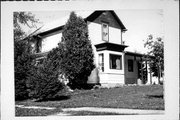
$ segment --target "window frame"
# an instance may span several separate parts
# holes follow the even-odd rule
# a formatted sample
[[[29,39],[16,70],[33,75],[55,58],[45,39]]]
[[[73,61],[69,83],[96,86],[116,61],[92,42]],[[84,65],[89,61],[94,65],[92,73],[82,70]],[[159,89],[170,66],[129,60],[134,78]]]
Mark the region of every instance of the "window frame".
[[[109,24],[104,22],[103,21],[101,25],[102,31],[101,30],[102,34],[102,40],[108,42],[109,40]],[[104,39],[105,38],[103,33],[105,28],[102,26],[106,25],[107,27],[107,39],[108,40]]]
[[[99,53],[98,56],[98,65],[100,72],[104,72],[104,53]],[[103,63],[100,63],[100,55],[102,55],[102,59],[101,62]]]
[[[110,70],[122,70],[123,68],[122,67],[123,65],[122,65],[122,55],[119,55],[119,54],[111,54],[111,53],[109,54],[109,68]],[[112,60],[112,56],[116,56],[118,58],[119,57],[120,58],[120,68],[118,69],[117,68],[113,68],[113,66],[112,65],[113,63],[110,62],[113,62],[113,60]],[[116,63],[115,63],[116,64]],[[116,66],[117,66],[117,65]]]

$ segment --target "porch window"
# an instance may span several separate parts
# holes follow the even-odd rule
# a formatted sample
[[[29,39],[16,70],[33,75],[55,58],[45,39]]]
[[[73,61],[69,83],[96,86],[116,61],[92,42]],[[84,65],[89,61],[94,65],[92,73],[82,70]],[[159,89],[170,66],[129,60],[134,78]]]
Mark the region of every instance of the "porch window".
[[[98,62],[99,68],[101,72],[104,72],[104,54],[102,53],[100,54],[99,55]]]
[[[129,59],[128,62],[128,72],[133,72],[133,60]]]
[[[108,41],[109,37],[109,28],[108,24],[104,23],[102,23],[102,40],[107,41]]]
[[[119,55],[110,54],[110,69],[113,69],[122,70],[122,57],[123,56]]]

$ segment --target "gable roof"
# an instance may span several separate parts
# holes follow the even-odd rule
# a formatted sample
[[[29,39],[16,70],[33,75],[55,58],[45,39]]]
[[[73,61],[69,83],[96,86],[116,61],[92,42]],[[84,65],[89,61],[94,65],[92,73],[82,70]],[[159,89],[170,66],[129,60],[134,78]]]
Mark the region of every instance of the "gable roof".
[[[94,12],[85,19],[87,21],[93,21],[94,20],[100,15],[104,12],[109,11],[113,16],[115,18],[119,25],[122,30],[123,31],[127,31],[126,27],[125,27],[117,15],[113,10],[99,10],[101,11],[96,11]]]
[[[67,21],[68,21],[70,14],[68,14],[68,15],[60,19],[58,19],[49,23],[48,23],[41,27],[30,35],[32,36],[36,35],[43,36],[47,34],[52,33],[59,30],[62,30]],[[100,15],[104,12],[106,11],[104,10],[98,10],[96,11],[78,11],[76,12],[75,10],[75,13],[78,14],[76,15],[81,17],[86,21],[92,21],[94,20]],[[121,31],[125,31],[127,30],[119,18],[113,10],[106,10],[108,11],[112,14],[118,23],[120,27],[123,30]]]

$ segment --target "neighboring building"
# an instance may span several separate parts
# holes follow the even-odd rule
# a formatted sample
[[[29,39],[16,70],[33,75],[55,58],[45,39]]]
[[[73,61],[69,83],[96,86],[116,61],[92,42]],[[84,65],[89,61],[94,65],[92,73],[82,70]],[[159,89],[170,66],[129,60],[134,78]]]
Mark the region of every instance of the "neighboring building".
[[[89,31],[89,35],[93,48],[95,56],[95,61],[94,61],[99,72],[99,81],[102,85],[107,86],[123,84],[137,84],[140,82],[144,84],[148,82],[149,83],[152,78],[150,74],[147,69],[148,65],[144,55],[136,53],[124,51],[127,45],[125,45],[123,40],[122,35],[127,29],[123,24],[114,11],[110,10],[111,11],[102,11],[84,12],[76,13],[77,15],[82,17],[87,23]],[[37,56],[37,61],[40,61],[52,48],[56,47],[61,40],[62,35],[62,31],[65,24],[69,17],[69,16],[64,18],[46,25],[34,32],[31,36],[35,38],[35,40],[31,42],[34,47],[34,52]],[[92,79],[89,79],[88,83],[93,83]],[[92,74],[96,74],[98,72],[92,72]]]

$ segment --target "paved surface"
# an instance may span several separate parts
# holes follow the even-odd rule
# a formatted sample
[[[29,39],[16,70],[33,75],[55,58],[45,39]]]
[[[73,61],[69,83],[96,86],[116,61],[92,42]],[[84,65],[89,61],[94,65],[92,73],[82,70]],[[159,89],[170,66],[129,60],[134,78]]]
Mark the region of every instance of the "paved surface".
[[[105,108],[89,107],[82,107],[78,108],[67,108],[61,109],[65,112],[64,113],[68,112],[74,111],[73,112],[83,111],[98,112],[114,113],[121,114],[127,114],[131,115],[135,114],[140,115],[150,115],[154,114],[155,115],[164,114],[165,111],[161,110],[145,110],[135,109],[131,109],[115,108]],[[58,114],[55,115],[62,115],[63,113],[60,113]]]
[[[67,116],[71,115],[71,112],[88,111],[86,112],[90,111],[88,112],[96,112],[101,113],[99,112],[112,113],[120,114],[131,115],[135,115],[133,114],[138,115],[159,115],[164,114],[165,111],[163,110],[148,110],[136,109],[132,109],[116,108],[107,108],[91,107],[81,107],[77,108],[62,108],[62,111],[64,111],[59,113],[55,114],[49,116]],[[52,107],[48,107],[32,106],[16,105],[16,107],[31,109],[45,109],[52,110],[57,108]]]

